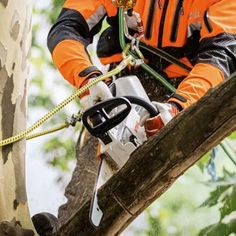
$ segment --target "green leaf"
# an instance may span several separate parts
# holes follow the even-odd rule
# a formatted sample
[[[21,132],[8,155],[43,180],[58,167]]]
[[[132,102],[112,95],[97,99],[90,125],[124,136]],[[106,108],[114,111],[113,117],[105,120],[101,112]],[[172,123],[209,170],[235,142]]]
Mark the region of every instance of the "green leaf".
[[[224,167],[223,169],[224,179],[227,179],[228,177],[235,178],[236,177],[236,173],[235,172],[231,172],[229,171]]]
[[[221,216],[221,220],[226,216],[233,212],[234,211],[236,211],[236,188],[235,186],[232,190],[232,192],[227,194],[222,201],[224,202],[223,206],[220,209]]]
[[[164,233],[163,228],[161,224],[161,221],[156,217],[154,217],[149,209],[147,209],[146,212],[147,219],[149,226],[148,230],[144,233],[148,236],[150,236],[163,235]]]
[[[236,139],[236,131],[232,133],[229,137],[229,138],[234,139]]]
[[[199,236],[228,236],[229,234],[229,230],[226,224],[224,224],[220,222],[221,223],[217,223],[209,226],[200,231]]]
[[[203,174],[205,167],[209,160],[210,156],[210,154],[208,153],[202,157],[197,163],[197,165],[200,169]]]
[[[44,153],[48,158],[48,164],[49,164],[63,171],[67,171],[69,170],[69,166],[68,165],[70,160],[74,159],[75,155],[75,147],[74,141],[69,138],[64,136],[62,137],[59,136],[57,137],[52,138],[44,144],[43,149]]]
[[[198,236],[228,236],[232,233],[235,233],[236,231],[236,219],[232,219],[228,224],[225,224],[221,222],[211,225],[203,229],[199,232]]]
[[[209,182],[205,183],[206,185],[211,187],[215,187],[215,189],[214,190],[210,192],[210,197],[199,206],[202,207],[206,206],[211,207],[217,204],[229,188],[236,186],[236,177],[235,173],[230,172],[226,169],[224,167],[223,172],[223,177],[221,177],[215,182]]]
[[[227,189],[231,186],[218,186],[215,190],[211,192],[209,198],[200,205],[200,207],[204,207],[206,206],[211,207],[217,204],[220,198],[225,191],[227,191]]]

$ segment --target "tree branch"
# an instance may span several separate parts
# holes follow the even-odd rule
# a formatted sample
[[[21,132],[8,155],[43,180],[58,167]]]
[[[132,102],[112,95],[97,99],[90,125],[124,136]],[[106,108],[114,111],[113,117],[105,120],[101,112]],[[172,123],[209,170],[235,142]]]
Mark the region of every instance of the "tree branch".
[[[197,103],[180,114],[154,137],[149,140],[134,152],[124,167],[105,184],[99,191],[99,204],[104,213],[100,227],[96,229],[89,223],[89,214],[90,200],[83,204],[77,212],[69,218],[65,224],[60,227],[60,235],[77,235],[81,236],[96,235],[117,235],[121,232],[141,213],[155,200],[167,190],[177,178],[181,175],[206,153],[210,150],[233,131],[236,130],[236,75],[232,77],[216,88],[211,90]]]

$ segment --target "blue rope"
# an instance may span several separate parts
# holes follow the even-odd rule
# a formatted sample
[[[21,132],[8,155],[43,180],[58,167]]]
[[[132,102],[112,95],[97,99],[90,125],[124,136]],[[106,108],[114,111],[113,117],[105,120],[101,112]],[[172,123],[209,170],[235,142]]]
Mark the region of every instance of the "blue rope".
[[[216,169],[215,161],[216,155],[218,151],[218,147],[214,147],[211,152],[210,156],[210,160],[208,162],[206,166],[206,169],[208,173],[211,177],[211,179],[214,183],[215,182],[218,180]]]

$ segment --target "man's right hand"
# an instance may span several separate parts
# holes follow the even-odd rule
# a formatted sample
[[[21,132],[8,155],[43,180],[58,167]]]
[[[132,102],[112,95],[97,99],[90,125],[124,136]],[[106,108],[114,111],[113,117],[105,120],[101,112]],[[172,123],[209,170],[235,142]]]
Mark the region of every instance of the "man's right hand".
[[[102,81],[100,81],[89,89],[87,94],[81,97],[80,102],[82,111],[84,111],[91,107],[98,102],[108,99],[113,97],[110,90],[106,84]],[[88,82],[89,83],[92,79],[89,79]]]

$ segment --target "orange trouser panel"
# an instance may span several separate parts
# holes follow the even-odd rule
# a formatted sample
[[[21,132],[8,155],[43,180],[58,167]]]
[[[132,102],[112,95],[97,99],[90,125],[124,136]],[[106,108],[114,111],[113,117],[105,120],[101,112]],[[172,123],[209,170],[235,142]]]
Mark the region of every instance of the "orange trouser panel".
[[[188,107],[200,99],[210,88],[214,87],[220,83],[224,80],[224,76],[222,72],[217,68],[209,64],[206,64],[200,63],[195,65],[193,69],[189,74],[181,83],[178,87],[176,93],[182,96],[187,99],[187,102],[182,102],[175,98],[172,98],[168,100],[173,102],[177,102],[180,106],[184,108]]]
[[[80,87],[83,82],[88,76],[84,77],[79,77],[79,73],[83,70],[91,66],[92,66],[83,44],[78,41],[72,40],[64,40],[57,44],[57,45],[53,51],[52,57],[55,64],[65,79],[78,88]]]

